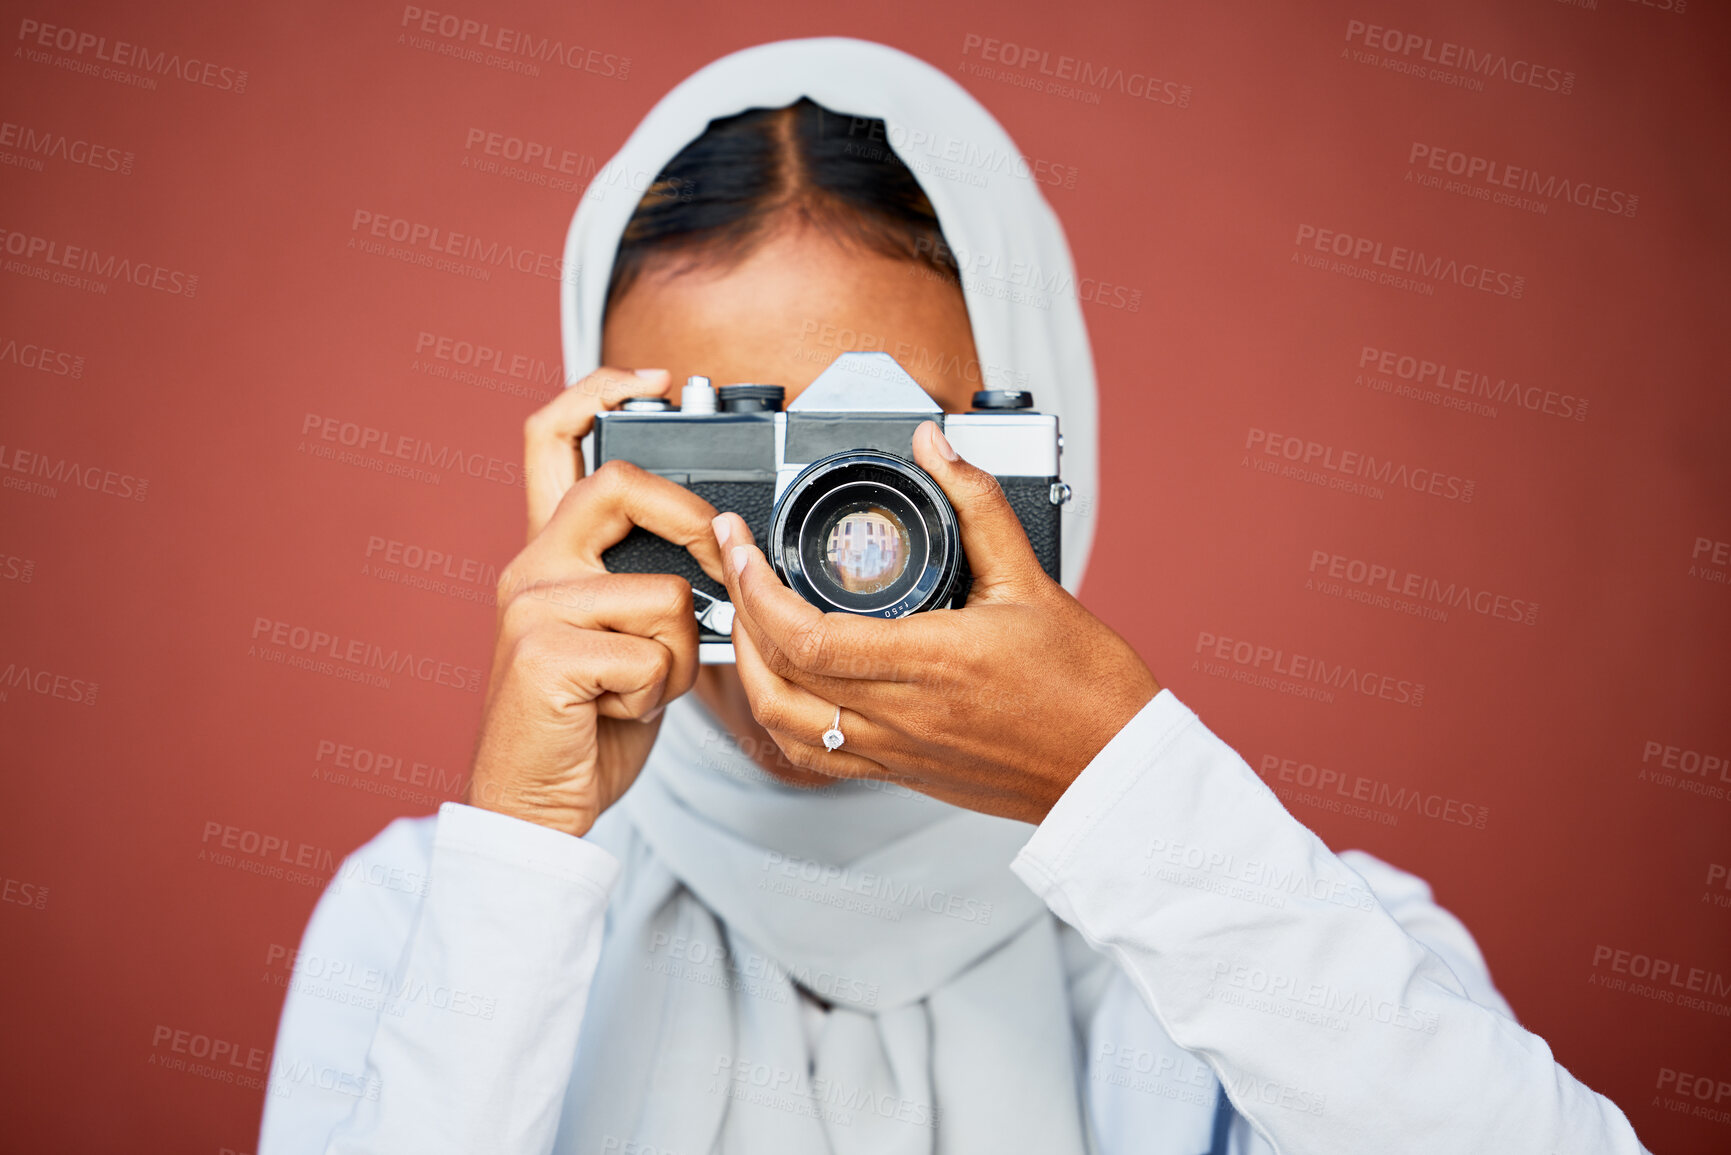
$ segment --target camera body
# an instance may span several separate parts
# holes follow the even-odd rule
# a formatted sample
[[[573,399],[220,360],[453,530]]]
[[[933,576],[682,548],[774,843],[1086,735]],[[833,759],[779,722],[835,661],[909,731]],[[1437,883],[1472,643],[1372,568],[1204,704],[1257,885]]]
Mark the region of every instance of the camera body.
[[[596,416],[593,461],[625,460],[689,488],[721,511],[739,513],[783,581],[820,609],[887,617],[964,604],[971,581],[954,511],[936,483],[911,460],[912,435],[922,420],[936,421],[961,457],[996,476],[1046,573],[1057,580],[1060,572],[1060,512],[1070,493],[1059,477],[1061,442],[1056,415],[1035,413],[1028,393],[987,389],[976,393],[972,413],[946,415],[892,357],[882,352],[844,352],[783,412],[778,385],[732,385],[713,392],[705,378],[690,378],[679,409],[663,398],[634,399]],[[612,572],[672,573],[688,580],[694,589],[704,663],[732,662],[732,611],[724,588],[705,575],[685,549],[635,526],[627,537],[603,554],[603,563]]]

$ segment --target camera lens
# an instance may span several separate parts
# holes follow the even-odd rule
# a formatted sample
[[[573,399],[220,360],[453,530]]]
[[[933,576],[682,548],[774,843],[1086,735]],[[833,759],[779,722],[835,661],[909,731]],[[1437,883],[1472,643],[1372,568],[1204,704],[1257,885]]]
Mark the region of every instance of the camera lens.
[[[828,575],[849,592],[871,594],[889,587],[905,573],[912,546],[909,531],[893,511],[881,505],[855,503],[844,508],[833,519],[828,530],[824,556]]]
[[[819,608],[882,617],[896,617],[949,604],[957,586],[962,557],[955,513],[934,481],[913,463],[886,453],[858,450],[831,455],[805,468],[792,481],[776,505],[769,541],[770,561],[789,586]]]

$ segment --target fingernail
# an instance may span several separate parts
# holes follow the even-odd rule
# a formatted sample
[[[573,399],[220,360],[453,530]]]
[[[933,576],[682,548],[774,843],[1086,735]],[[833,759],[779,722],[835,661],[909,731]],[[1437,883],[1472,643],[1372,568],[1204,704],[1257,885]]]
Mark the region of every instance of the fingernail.
[[[958,455],[936,423],[932,423],[933,432],[931,436],[933,446],[945,460],[952,462],[958,460]]]
[[[725,548],[730,534],[730,527],[722,514],[712,520],[712,527],[715,534],[718,546]]]
[[[669,370],[656,368],[641,368],[632,370],[634,374],[640,378],[650,379],[660,375],[667,374]]]
[[[665,709],[665,704],[656,707],[643,715],[640,720],[646,723],[652,722],[659,718]]]
[[[735,546],[731,552],[731,568],[736,576],[740,574],[746,566],[748,561],[748,552],[745,546]]]

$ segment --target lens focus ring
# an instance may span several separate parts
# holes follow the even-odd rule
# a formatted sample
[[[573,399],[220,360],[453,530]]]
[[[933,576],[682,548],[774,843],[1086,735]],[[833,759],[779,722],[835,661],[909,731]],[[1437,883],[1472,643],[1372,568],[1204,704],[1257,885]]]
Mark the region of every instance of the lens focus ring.
[[[790,484],[776,505],[768,543],[770,560],[783,581],[819,608],[880,617],[896,617],[949,604],[956,588],[962,560],[958,524],[952,507],[931,477],[907,460],[878,451],[858,450],[834,454],[806,467]]]

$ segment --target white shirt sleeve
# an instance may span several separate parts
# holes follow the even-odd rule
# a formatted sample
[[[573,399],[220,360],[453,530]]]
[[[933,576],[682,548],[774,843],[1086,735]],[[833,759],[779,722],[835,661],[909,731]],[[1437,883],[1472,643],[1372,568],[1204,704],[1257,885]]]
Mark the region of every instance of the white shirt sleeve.
[[[318,905],[301,944],[279,1028],[260,1140],[260,1155],[471,1152],[480,1150],[543,1155],[552,1147],[603,934],[607,899],[621,869],[616,858],[593,843],[489,811],[446,802],[436,820],[400,820],[346,861]]]
[[[1281,1155],[1403,1152],[1408,1155],[1472,1152],[1632,1155],[1644,1151],[1622,1111],[1557,1065],[1546,1043],[1513,1021],[1466,929],[1433,902],[1424,883],[1355,851],[1342,860],[1288,813],[1247,764],[1164,689],[1101,752],[1065,793],[1012,864],[1017,874],[1092,945],[1115,960],[1168,1038],[1208,1063],[1255,1134]]]

